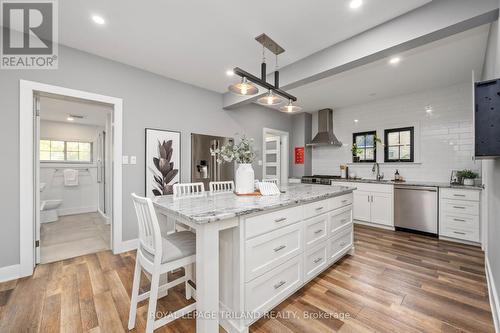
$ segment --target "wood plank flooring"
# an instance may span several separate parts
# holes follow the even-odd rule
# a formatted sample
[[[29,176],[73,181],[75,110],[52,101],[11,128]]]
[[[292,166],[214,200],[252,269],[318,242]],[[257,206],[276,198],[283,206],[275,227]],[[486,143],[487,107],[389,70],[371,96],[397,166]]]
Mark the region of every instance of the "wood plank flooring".
[[[483,253],[477,248],[401,232],[394,232],[355,225],[355,255],[348,256],[316,278],[271,312],[267,318],[262,318],[251,327],[251,332],[485,332],[494,332],[487,291]],[[109,250],[38,266],[33,276],[0,284],[0,332],[126,332],[135,253],[130,252],[115,256]],[[186,305],[182,286],[178,286],[158,302],[158,311],[167,312]],[[181,318],[155,332],[195,332],[195,321],[191,318]],[[144,332],[147,301],[140,303],[135,332]],[[141,288],[146,291],[149,287],[145,281]]]

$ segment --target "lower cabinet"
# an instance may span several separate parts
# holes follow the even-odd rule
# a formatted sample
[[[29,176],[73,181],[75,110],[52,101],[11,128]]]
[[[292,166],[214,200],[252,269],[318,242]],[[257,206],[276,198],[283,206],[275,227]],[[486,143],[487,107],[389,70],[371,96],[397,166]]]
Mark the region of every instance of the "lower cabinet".
[[[374,224],[374,226],[381,225],[389,227],[394,227],[394,189],[393,185],[379,184],[348,182],[333,182],[332,185],[354,186],[357,188],[353,193],[353,218],[356,220]]]
[[[448,189],[444,188],[440,189],[439,212],[439,236],[453,239],[477,243],[481,242],[480,231],[480,195],[479,191],[458,189]]]

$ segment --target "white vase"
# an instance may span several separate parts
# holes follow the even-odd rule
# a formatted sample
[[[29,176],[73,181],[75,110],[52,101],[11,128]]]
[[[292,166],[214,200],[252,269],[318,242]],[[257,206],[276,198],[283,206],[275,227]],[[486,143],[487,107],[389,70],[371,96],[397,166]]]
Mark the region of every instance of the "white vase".
[[[248,194],[254,192],[254,171],[250,163],[243,163],[238,165],[236,172],[235,181],[236,193],[241,194]]]
[[[463,180],[463,184],[467,186],[473,186],[474,184],[474,179],[472,179],[464,178]]]

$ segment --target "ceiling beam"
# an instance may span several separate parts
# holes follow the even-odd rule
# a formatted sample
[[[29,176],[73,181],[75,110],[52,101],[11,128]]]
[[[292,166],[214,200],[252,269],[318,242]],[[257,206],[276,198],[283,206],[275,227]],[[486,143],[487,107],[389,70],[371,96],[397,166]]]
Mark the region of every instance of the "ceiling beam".
[[[281,88],[285,90],[296,88],[315,81],[406,51],[497,20],[499,4],[498,0],[435,0],[425,5],[346,40],[338,43],[284,67],[280,70]],[[268,91],[260,88],[259,93],[253,96],[238,96],[228,92],[223,95],[223,109],[234,109],[246,104],[253,102]],[[267,79],[272,82],[272,73]],[[299,97],[297,105],[301,105]]]

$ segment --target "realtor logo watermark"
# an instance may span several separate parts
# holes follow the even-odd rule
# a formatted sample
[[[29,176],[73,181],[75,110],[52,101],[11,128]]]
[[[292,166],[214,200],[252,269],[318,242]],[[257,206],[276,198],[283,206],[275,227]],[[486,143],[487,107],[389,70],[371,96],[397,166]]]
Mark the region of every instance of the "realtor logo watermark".
[[[34,0],[30,1],[10,0],[0,0],[0,6],[1,10],[0,19],[0,26],[2,26],[2,36],[0,56],[0,69],[57,69],[58,65],[58,31],[57,0]]]

